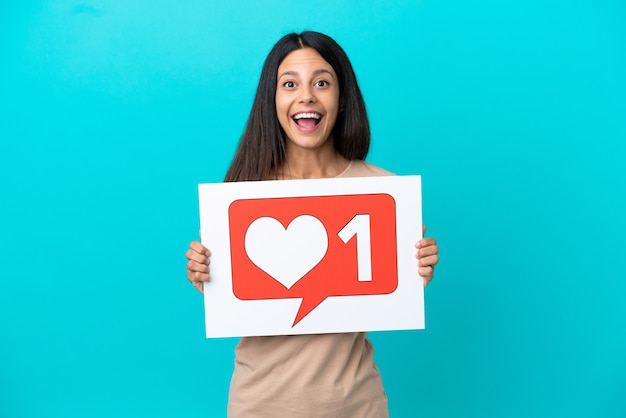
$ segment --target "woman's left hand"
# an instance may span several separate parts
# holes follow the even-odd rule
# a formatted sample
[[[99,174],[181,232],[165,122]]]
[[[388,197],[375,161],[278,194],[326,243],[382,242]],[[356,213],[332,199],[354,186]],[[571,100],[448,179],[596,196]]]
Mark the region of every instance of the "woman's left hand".
[[[416,249],[417,247],[416,257],[418,260],[418,273],[423,279],[425,288],[430,282],[434,275],[434,269],[439,260],[438,253],[438,247],[434,238],[424,238],[415,244]],[[423,225],[423,235],[425,234],[427,226]]]

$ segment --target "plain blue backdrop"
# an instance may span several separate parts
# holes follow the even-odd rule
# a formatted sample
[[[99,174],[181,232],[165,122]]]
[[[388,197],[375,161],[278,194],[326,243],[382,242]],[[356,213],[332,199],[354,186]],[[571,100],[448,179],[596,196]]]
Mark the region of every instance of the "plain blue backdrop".
[[[434,283],[426,290],[426,331],[371,333],[394,417],[626,417],[626,275],[624,271],[624,162],[626,152],[626,3],[622,0],[433,1],[328,1],[306,2],[101,0],[87,2],[34,0],[0,4],[0,417],[224,417],[236,339],[204,339],[202,297],[186,282],[184,251],[198,232],[197,183],[221,181],[246,121],[262,64],[272,45],[286,32],[313,29],[332,35],[351,57],[368,106],[374,141],[368,160],[397,173],[423,175],[424,221],[439,243],[441,259]]]

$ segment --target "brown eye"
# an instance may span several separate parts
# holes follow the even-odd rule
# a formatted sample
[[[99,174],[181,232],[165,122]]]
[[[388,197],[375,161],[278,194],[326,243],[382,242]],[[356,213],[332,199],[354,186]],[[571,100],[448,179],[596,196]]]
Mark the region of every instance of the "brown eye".
[[[295,83],[292,81],[287,81],[283,83],[283,87],[289,88],[293,88],[295,87]]]
[[[330,84],[327,81],[323,80],[318,80],[315,85],[318,87],[326,87]]]

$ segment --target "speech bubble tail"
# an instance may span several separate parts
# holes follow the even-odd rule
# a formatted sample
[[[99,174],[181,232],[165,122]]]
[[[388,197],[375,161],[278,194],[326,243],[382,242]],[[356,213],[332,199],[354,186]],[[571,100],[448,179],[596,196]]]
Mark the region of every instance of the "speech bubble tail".
[[[303,297],[302,301],[293,323],[292,328],[294,327],[306,316],[314,309],[326,299],[326,295],[318,298],[310,297]]]

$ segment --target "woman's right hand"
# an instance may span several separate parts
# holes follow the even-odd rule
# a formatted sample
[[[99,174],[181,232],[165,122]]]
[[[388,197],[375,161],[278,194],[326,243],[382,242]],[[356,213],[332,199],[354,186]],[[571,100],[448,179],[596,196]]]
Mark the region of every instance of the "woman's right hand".
[[[211,252],[198,241],[192,241],[186,253],[186,258],[188,259],[187,268],[187,278],[196,289],[202,293],[203,293],[203,283],[210,281],[209,268]]]

